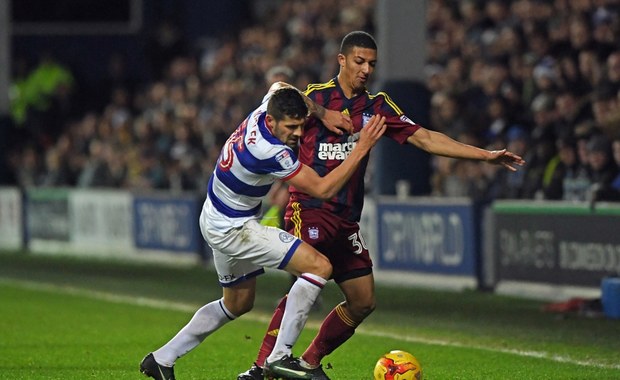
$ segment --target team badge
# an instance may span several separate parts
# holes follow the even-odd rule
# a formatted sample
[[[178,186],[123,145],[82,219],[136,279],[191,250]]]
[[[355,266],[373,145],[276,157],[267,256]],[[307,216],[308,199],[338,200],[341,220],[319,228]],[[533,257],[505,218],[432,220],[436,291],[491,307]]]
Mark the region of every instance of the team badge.
[[[362,127],[363,127],[368,123],[370,119],[373,115],[365,113],[363,114],[362,115]]]
[[[308,230],[308,234],[310,239],[314,239],[315,240],[319,238],[319,229],[316,227],[310,227]]]
[[[280,232],[279,236],[280,240],[284,243],[288,243],[294,240],[295,238],[294,236],[288,233],[283,231],[284,232]]]
[[[293,168],[295,163],[289,151],[285,149],[278,153],[275,157],[276,161],[280,164],[283,169],[289,169]]]

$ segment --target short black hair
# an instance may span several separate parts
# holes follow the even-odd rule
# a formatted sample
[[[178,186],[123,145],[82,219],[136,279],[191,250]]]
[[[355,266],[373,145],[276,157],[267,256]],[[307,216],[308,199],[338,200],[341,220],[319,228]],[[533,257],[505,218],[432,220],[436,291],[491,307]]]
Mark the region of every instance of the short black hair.
[[[273,93],[268,102],[267,113],[273,117],[277,121],[283,120],[287,116],[288,116],[294,119],[298,119],[305,118],[308,113],[308,108],[302,96],[297,89],[287,87],[285,88],[280,88]]]
[[[343,39],[341,43],[340,53],[346,55],[354,47],[368,48],[370,49],[377,50],[377,45],[372,35],[366,32],[362,31],[354,31],[347,34]]]

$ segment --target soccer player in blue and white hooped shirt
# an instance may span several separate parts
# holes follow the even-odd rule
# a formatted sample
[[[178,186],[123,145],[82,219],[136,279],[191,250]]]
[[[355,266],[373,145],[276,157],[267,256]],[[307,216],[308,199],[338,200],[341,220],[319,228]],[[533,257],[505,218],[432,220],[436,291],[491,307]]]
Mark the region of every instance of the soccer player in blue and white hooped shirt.
[[[331,131],[342,133],[337,127],[347,130],[351,128],[350,119],[339,112],[327,110],[312,101],[296,89],[280,81],[271,87],[260,106],[247,117],[225,143],[208,186],[208,193],[200,218],[200,226],[203,236],[212,248],[215,265],[223,291],[223,297],[200,308],[189,322],[165,345],[145,357],[140,366],[141,372],[155,379],[174,379],[173,367],[176,360],[197,346],[209,335],[226,323],[251,310],[254,302],[257,276],[264,272],[264,267],[282,269],[299,277],[288,293],[288,300],[274,349],[266,361],[266,369],[275,375],[290,378],[308,378],[308,374],[291,355],[291,351],[307,319],[309,310],[332,272],[330,261],[313,247],[283,230],[259,224],[262,199],[276,180],[281,180],[317,198],[330,199],[342,188],[374,145],[385,131],[385,118],[376,115],[368,121],[349,156],[339,167],[322,178],[313,169],[299,162],[295,152],[308,115],[319,118]]]

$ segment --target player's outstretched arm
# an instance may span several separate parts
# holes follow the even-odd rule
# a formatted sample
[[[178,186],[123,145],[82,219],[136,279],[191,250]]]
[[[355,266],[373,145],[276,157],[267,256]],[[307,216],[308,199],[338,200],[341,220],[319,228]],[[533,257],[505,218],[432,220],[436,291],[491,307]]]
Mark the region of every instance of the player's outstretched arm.
[[[321,199],[329,199],[335,196],[349,179],[358,167],[362,160],[369,152],[386,130],[385,118],[378,115],[374,115],[360,133],[360,138],[348,157],[336,168],[324,177],[319,176],[313,169],[303,164],[300,172],[287,182],[299,190],[313,197]]]
[[[321,120],[325,127],[332,132],[341,135],[345,132],[352,134],[353,132],[353,127],[352,122],[349,116],[343,114],[339,111],[326,109],[326,108],[316,103],[301,91],[288,83],[282,82],[276,82],[270,87],[269,91],[275,91],[280,88],[294,88],[301,94],[307,106],[310,115]]]
[[[513,171],[517,170],[516,166],[521,166],[526,163],[521,157],[505,149],[492,151],[487,150],[459,142],[442,133],[428,130],[424,128],[420,128],[407,139],[408,142],[432,154],[455,158],[476,160],[489,162],[489,163],[503,166],[509,170]]]

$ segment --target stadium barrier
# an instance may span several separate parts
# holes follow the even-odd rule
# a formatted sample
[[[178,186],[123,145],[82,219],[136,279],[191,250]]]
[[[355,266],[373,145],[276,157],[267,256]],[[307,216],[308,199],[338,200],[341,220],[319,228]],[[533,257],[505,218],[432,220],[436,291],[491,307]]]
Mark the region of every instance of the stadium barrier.
[[[524,293],[546,299],[559,299],[571,296],[581,296],[596,297],[600,296],[600,285],[603,278],[620,274],[620,204],[606,203],[598,203],[594,207],[587,203],[512,201],[496,201],[492,208],[492,223],[488,223],[492,230],[492,254],[485,255],[485,259],[494,260],[496,289],[501,293],[519,294]]]
[[[361,242],[371,251],[377,281],[433,287],[493,289],[498,292],[547,299],[558,299],[571,296],[599,296],[602,278],[620,275],[620,204],[598,203],[594,209],[587,204],[533,201],[498,201],[484,209],[467,199],[383,196],[375,198],[367,197],[360,224],[363,232]],[[69,254],[189,263],[209,262],[210,252],[199,231],[198,220],[202,200],[198,195],[162,193],[137,194],[120,190],[45,188],[30,189],[22,193],[18,188],[0,188],[0,249],[12,250],[25,248],[34,253]]]
[[[155,261],[163,261],[183,263],[196,263],[206,259],[205,245],[199,232],[197,222],[202,201],[195,195],[162,193],[136,194],[120,190],[49,188],[33,188],[25,191],[25,237],[26,247],[33,253],[69,254]]]
[[[378,281],[438,287],[457,288],[478,288],[480,267],[479,242],[480,220],[476,216],[479,208],[470,200],[465,198],[396,197],[384,196],[378,198],[374,206],[374,225],[362,226],[367,231],[372,231],[376,238],[375,253],[373,259],[375,266],[375,276]]]

